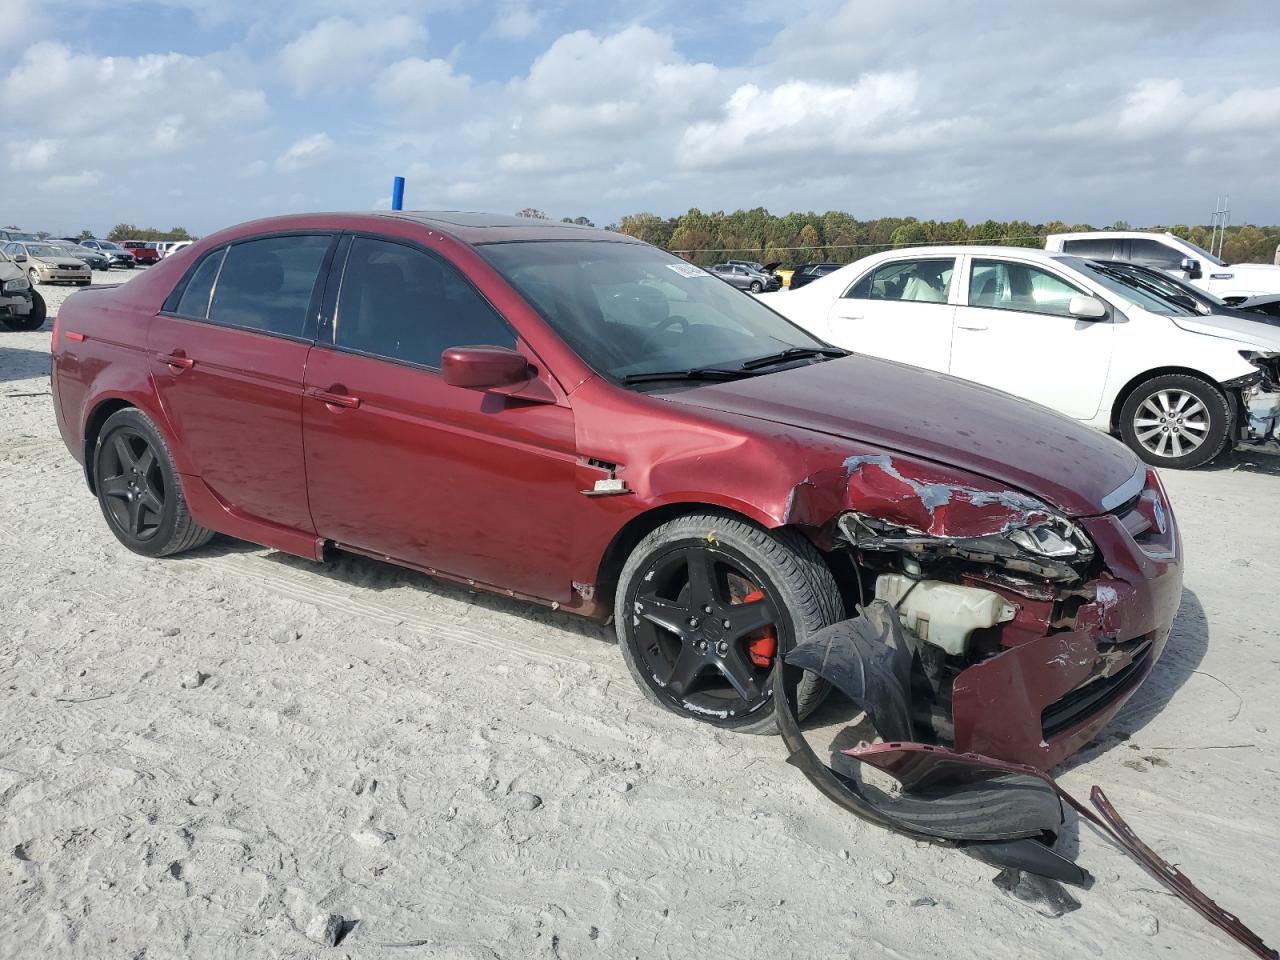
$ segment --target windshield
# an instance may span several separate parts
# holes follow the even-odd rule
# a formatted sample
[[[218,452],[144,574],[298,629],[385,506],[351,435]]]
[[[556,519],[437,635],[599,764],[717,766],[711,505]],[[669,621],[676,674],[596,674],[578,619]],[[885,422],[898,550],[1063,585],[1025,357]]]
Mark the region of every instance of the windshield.
[[[37,244],[28,244],[24,247],[29,256],[42,257],[55,257],[64,256],[65,252],[50,244],[44,243]]]
[[[118,251],[122,249],[119,245],[109,241],[99,241],[99,248],[107,250],[114,250]]]
[[[1063,258],[1075,269],[1105,288],[1128,305],[1135,306],[1153,313],[1165,315],[1188,315],[1196,312],[1161,295],[1154,289],[1140,284],[1129,274],[1076,258]]]
[[[648,245],[603,241],[537,241],[481,245],[477,249],[539,312],[562,339],[596,372],[616,380],[658,372],[707,368],[739,370],[744,362],[792,348],[822,349],[828,346],[716,276]]]

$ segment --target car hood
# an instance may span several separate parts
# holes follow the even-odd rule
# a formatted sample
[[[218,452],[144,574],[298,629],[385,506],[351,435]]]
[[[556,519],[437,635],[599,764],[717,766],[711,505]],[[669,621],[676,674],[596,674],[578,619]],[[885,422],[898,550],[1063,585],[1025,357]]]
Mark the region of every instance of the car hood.
[[[82,266],[82,261],[69,255],[65,256],[36,256],[32,255],[30,259],[47,265],[59,267],[78,267]]]
[[[1276,352],[1280,352],[1280,329],[1270,323],[1261,315],[1255,320],[1236,315],[1213,314],[1191,316],[1173,315],[1168,318],[1176,325],[1187,331],[1230,340],[1249,347]]]
[[[959,468],[997,481],[1035,497],[1071,516],[1098,515],[1117,505],[1103,502],[1138,473],[1139,461],[1130,450],[1109,436],[1045,408],[980,385],[901,364],[855,354],[841,359],[807,365],[771,374],[664,394],[669,401],[790,425]]]

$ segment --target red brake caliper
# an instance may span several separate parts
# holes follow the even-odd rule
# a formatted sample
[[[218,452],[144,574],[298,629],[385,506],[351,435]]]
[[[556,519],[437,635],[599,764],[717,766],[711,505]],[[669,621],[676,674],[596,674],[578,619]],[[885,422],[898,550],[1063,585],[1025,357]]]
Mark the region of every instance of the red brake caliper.
[[[759,637],[748,642],[747,651],[751,661],[755,666],[769,668],[777,651],[776,629],[771,625],[764,628]],[[743,597],[742,602],[747,603],[757,602],[764,599],[764,594],[762,590],[756,589]]]

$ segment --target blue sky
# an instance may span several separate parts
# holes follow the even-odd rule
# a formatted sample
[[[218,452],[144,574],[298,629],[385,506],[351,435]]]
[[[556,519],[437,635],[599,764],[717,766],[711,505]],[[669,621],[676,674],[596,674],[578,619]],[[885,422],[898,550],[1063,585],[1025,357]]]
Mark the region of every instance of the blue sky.
[[[1280,10],[1272,0],[1041,3],[958,0],[796,0],[790,4],[499,0],[0,0],[0,101],[6,121],[0,145],[0,220],[32,229],[104,231],[117,222],[205,231],[271,213],[385,206],[393,174],[408,176],[407,206],[513,212],[526,206],[606,224],[629,212],[680,213],[687,209],[845,210],[861,217],[892,215],[1162,224],[1205,221],[1218,193],[1230,193],[1235,222],[1280,223],[1280,78],[1273,68],[1280,39]]]

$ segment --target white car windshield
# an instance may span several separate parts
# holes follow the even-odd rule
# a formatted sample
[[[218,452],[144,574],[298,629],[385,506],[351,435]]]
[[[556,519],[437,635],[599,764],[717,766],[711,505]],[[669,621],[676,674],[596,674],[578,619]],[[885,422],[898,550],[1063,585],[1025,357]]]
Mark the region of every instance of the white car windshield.
[[[1226,262],[1195,244],[1179,237],[1179,241],[1199,254],[1199,258],[1217,266],[1227,266]]]

